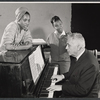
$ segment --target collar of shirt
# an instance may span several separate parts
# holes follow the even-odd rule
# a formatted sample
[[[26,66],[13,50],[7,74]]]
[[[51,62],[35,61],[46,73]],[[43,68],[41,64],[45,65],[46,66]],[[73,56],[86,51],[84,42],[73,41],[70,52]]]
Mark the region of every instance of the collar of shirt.
[[[85,49],[76,57],[77,61],[80,57],[85,51]]]
[[[66,35],[64,29],[63,32],[59,35],[59,39],[62,35]],[[54,34],[55,33],[57,36],[58,34],[56,33],[59,33],[55,30]]]

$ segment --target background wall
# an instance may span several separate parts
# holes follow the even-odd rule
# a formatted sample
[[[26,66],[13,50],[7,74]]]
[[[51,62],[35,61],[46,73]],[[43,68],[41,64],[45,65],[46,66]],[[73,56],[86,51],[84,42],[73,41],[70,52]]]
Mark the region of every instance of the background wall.
[[[96,49],[99,51],[100,51],[100,44],[99,46],[100,40],[100,13],[99,15],[100,9],[100,3],[91,3],[83,4],[85,3],[81,4],[83,3],[79,3],[77,4],[72,4],[72,15],[71,30],[73,32],[78,32],[82,33],[83,37],[84,36],[86,43],[86,48],[91,50]]]
[[[42,3],[44,2],[38,3],[20,3],[22,2],[18,3],[11,3],[7,2],[9,3],[0,3],[0,16],[1,14],[0,19],[0,40],[1,42],[1,37],[6,26],[6,25],[10,23],[10,22],[15,20],[15,11],[18,7],[23,6],[23,7],[27,7],[31,15],[31,20],[29,28],[32,34],[32,37],[35,38],[43,38],[45,41],[48,35],[49,34],[54,31],[54,30],[50,22],[51,18],[55,15],[57,15],[61,18],[63,22],[64,28],[67,32],[71,31],[71,4],[69,3]]]

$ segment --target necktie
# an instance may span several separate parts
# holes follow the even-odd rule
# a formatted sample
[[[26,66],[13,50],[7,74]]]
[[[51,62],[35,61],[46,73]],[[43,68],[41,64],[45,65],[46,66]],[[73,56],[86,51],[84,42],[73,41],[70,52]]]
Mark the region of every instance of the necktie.
[[[74,66],[75,66],[76,62],[77,59],[75,57],[71,57],[71,67]]]
[[[76,58],[71,56],[70,55],[71,63],[69,71],[69,78],[75,68],[76,60]]]

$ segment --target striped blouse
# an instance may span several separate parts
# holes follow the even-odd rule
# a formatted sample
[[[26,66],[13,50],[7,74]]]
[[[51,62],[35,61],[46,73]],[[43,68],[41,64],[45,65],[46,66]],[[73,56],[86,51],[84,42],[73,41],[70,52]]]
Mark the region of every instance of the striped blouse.
[[[0,51],[3,50],[5,50],[5,45],[9,43],[10,45],[10,43],[13,44],[17,44],[15,43],[20,44],[21,42],[24,43],[27,41],[32,42],[32,38],[31,34],[29,30],[27,31],[22,30],[21,33],[19,27],[19,26],[15,20],[14,22],[12,22],[9,24],[7,26],[4,31],[4,33],[1,40],[0,47]]]

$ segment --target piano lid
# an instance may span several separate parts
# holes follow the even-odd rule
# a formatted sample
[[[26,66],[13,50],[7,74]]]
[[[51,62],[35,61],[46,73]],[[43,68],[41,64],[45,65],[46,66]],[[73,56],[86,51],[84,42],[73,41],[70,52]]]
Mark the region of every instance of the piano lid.
[[[22,62],[26,57],[28,57],[31,52],[35,50],[37,46],[35,46],[27,50],[11,50],[3,52],[0,52],[0,63],[7,63],[18,64]]]

